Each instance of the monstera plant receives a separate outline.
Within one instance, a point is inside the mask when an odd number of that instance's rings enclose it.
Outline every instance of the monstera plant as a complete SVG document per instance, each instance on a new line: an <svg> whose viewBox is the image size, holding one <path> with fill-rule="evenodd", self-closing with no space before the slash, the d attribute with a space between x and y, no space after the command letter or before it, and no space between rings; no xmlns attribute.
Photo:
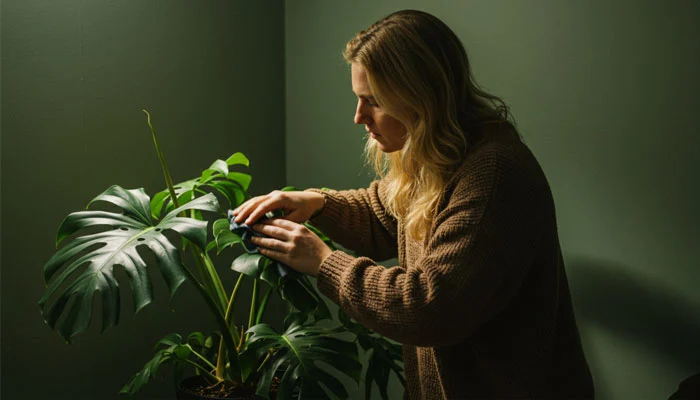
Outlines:
<svg viewBox="0 0 700 400"><path fill-rule="evenodd" d="M175 184L167 167L148 113L144 110L168 188L151 197L142 189L127 189L114 185L90 201L85 210L68 214L58 229L55 254L43 265L47 288L39 304L45 322L67 342L90 326L93 313L93 299L98 292L101 299L102 331L117 325L121 317L120 300L121 293L130 291L137 311L153 302L152 285L149 270L158 269L172 297L183 284L194 285L217 327L214 332L168 333L156 344L154 356L121 388L121 393L134 395L156 375L163 364L171 364L179 397L212 396L216 398L305 398L348 397L347 389L338 377L327 372L327 363L364 387L365 396L370 397L373 384L377 384L381 396L386 399L388 380L393 371L403 383L399 345L361 326L340 311L333 317L322 297L308 278L257 253L246 238L246 227L234 227L227 213L247 199L252 176L243 172L231 170L249 167L249 160L241 153L217 160L195 178ZM270 296L279 296L289 309L282 332L275 331L265 313ZM246 304L248 315L246 324L234 319L241 286L252 285L251 298ZM115 275L115 266L122 267L129 279L129 288L120 287ZM334 248L334 243L320 231L306 223L325 243ZM233 288L226 288L221 277L232 273ZM213 260L221 258L231 269L217 267ZM363 376L360 359L368 358L368 366ZM141 256L145 250L152 254L148 262Z"/></svg>

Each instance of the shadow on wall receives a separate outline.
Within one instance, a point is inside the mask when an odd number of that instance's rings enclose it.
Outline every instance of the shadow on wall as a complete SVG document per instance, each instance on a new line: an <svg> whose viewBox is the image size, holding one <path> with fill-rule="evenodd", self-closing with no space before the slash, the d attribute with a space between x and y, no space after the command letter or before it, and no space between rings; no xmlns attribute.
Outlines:
<svg viewBox="0 0 700 400"><path fill-rule="evenodd" d="M651 281L631 272L629 267L609 262L582 258L575 258L567 263L567 274L571 282L575 282L576 308L577 319L581 321L592 321L609 329L631 341L635 341L664 355L675 364L686 369L700 372L700 307L697 303L685 298L659 283ZM594 377L596 384L600 383L605 386L604 378Z"/></svg>

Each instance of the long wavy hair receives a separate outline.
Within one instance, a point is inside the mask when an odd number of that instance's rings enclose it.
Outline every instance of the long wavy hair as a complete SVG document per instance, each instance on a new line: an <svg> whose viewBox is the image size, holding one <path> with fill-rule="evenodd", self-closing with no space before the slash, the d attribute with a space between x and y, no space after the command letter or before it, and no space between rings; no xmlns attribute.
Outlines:
<svg viewBox="0 0 700 400"><path fill-rule="evenodd" d="M514 125L507 106L501 99L480 89L472 75L467 54L460 40L448 26L431 14L414 10L404 10L390 14L359 33L347 43L343 55L348 63L358 63L366 71L368 82L377 103L389 115L403 123L407 131L406 143L401 150L387 154L378 149L375 141L368 140L365 150L367 163L387 182L387 209L393 215L404 219L407 234L414 240L423 240L437 211L439 200L450 176L460 164L486 122L499 122Z"/></svg>

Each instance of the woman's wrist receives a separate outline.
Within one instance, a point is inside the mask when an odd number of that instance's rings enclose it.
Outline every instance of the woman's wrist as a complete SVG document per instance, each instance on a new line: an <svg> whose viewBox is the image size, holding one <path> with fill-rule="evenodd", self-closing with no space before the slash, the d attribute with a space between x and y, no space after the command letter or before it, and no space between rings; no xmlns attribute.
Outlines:
<svg viewBox="0 0 700 400"><path fill-rule="evenodd" d="M326 200L325 196L319 193L320 197L320 207L316 208L316 210L314 211L309 219L312 219L316 217L321 214L325 207L326 201Z"/></svg>
<svg viewBox="0 0 700 400"><path fill-rule="evenodd" d="M316 269L312 274L312 276L316 277L320 274L321 268L323 264L326 260L333 252L332 248L327 247L321 252L320 261L317 268Z"/></svg>

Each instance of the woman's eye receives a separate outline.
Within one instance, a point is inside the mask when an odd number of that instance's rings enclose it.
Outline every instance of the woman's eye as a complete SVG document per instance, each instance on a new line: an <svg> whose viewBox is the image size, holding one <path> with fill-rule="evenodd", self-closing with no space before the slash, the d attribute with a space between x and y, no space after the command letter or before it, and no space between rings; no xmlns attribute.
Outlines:
<svg viewBox="0 0 700 400"><path fill-rule="evenodd" d="M363 103L371 107L379 107L379 104L372 98L371 98L360 96L359 98L361 103Z"/></svg>

